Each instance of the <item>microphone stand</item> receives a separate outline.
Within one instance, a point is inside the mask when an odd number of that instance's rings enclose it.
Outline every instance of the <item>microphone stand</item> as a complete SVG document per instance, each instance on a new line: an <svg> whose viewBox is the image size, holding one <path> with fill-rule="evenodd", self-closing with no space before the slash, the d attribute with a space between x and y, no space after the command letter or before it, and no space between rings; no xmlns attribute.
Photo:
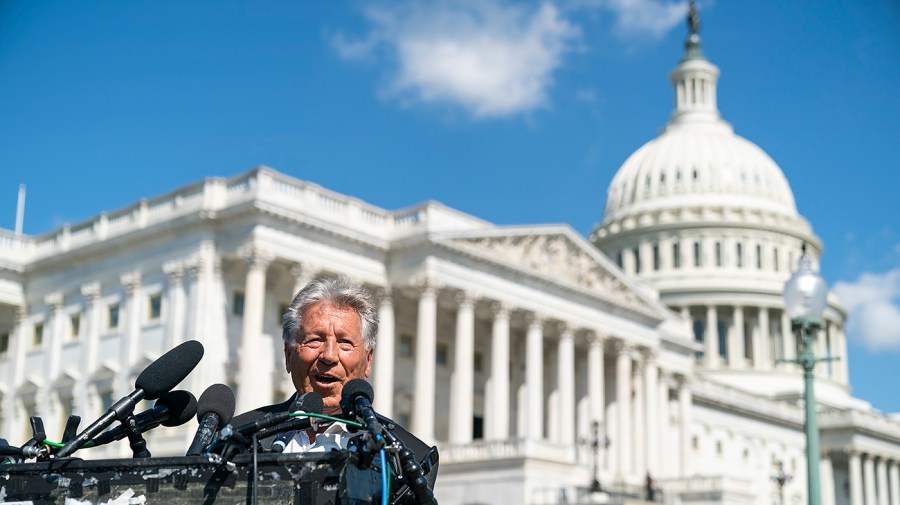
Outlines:
<svg viewBox="0 0 900 505"><path fill-rule="evenodd" d="M132 413L122 421L122 424L125 429L127 437L130 443L130 447L133 453L133 458L147 458L151 457L151 453L146 449L146 442L142 436L140 428L134 415Z"/></svg>

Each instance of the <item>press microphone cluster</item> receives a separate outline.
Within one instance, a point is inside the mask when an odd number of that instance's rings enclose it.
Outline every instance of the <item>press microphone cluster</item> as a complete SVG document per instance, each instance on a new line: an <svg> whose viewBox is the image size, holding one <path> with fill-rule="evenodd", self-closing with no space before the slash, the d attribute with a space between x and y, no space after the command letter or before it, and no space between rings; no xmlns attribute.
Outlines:
<svg viewBox="0 0 900 505"><path fill-rule="evenodd" d="M144 399L153 400L158 399L171 390L187 376L198 364L204 353L202 344L192 340L183 343L167 352L148 366L136 379L134 390L111 406L106 413L63 446L56 454L58 458L69 456L117 420L125 422L132 413L137 403Z"/></svg>
<svg viewBox="0 0 900 505"><path fill-rule="evenodd" d="M316 419L308 416L304 418L295 418L275 427L280 433L273 442L272 447L272 452L282 453L293 436L298 430L303 429L316 427ZM290 413L303 412L308 413L321 414L324 409L324 403L322 397L317 393L311 392L296 397L290 409ZM302 424L309 424L304 428ZM291 424L297 424L296 428Z"/></svg>

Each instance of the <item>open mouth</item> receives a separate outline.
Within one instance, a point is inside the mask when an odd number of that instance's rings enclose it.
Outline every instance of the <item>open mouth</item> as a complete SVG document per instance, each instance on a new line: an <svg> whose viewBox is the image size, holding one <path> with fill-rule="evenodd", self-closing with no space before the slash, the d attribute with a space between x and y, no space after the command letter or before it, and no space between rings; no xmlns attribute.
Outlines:
<svg viewBox="0 0 900 505"><path fill-rule="evenodd" d="M316 382L322 385L331 385L336 384L340 382L338 378L330 376L324 375L316 375L315 378Z"/></svg>

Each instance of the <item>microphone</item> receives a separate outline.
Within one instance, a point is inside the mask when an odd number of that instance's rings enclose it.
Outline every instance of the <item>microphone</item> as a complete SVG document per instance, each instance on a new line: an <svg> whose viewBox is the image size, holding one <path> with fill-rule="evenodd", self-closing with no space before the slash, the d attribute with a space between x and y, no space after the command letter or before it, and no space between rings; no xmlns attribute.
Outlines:
<svg viewBox="0 0 900 505"><path fill-rule="evenodd" d="M189 391L177 390L167 393L157 400L153 408L149 409L134 416L136 424L141 434L160 425L172 427L182 425L194 417L197 411L197 400ZM122 439L128 435L128 429L124 426L119 426L102 433L91 440L94 447Z"/></svg>
<svg viewBox="0 0 900 505"><path fill-rule="evenodd" d="M214 384L206 389L200 397L197 415L199 426L194 438L185 456L200 455L205 447L210 444L215 433L220 427L229 423L235 411L235 396L231 388L223 384Z"/></svg>
<svg viewBox="0 0 900 505"><path fill-rule="evenodd" d="M60 458L68 456L77 450L116 420L123 421L130 415L137 403L143 399L153 400L157 399L174 388L179 383L196 367L203 355L203 346L199 342L192 340L183 343L167 352L148 366L137 378L135 384L135 390L112 405L104 415L67 443L56 453L56 457Z"/></svg>
<svg viewBox="0 0 900 505"><path fill-rule="evenodd" d="M296 397L290 409L291 413L301 411L309 413L321 414L324 409L324 405L323 400L319 394L315 392L311 392ZM273 443L271 448L272 452L281 453L283 452L287 444L296 432L297 428L292 430L287 425L276 438ZM311 419L306 420L311 422Z"/></svg>
<svg viewBox="0 0 900 505"><path fill-rule="evenodd" d="M371 405L372 398L374 393L371 385L363 379L356 378L349 381L344 385L340 405L343 412L346 416L358 418L366 426L366 430L370 433L377 439L383 433L383 427L376 417Z"/></svg>

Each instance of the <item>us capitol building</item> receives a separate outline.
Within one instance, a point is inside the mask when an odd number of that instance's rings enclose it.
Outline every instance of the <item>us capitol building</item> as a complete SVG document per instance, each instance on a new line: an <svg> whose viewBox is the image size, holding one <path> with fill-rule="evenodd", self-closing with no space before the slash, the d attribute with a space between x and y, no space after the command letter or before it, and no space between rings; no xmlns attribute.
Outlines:
<svg viewBox="0 0 900 505"><path fill-rule="evenodd" d="M69 414L81 415L83 428L133 388L136 375L164 352L188 338L201 341L207 353L181 387L198 395L213 383L226 383L236 391L238 412L285 398L294 390L284 367L279 320L294 293L312 278L340 272L366 284L377 297L381 321L372 377L376 409L440 448L441 465L436 495L441 504L540 504L640 500L648 474L658 489L655 499L674 504L799 504L807 502L802 370L781 360L795 358L798 346L783 309L782 290L805 242L815 265L823 246L797 208L785 174L763 150L741 137L719 115L716 99L718 69L702 55L696 20L671 77L676 107L664 131L625 160L609 187L603 219L587 239L565 225L498 226L433 201L393 212L263 167L229 178L210 178L36 237L0 230L0 433L16 446L31 438L28 416L42 415L50 440L58 440ZM844 309L832 294L815 345L816 356L841 358L816 366L823 505L900 505L900 425L850 394ZM156 456L184 454L197 425L192 424L147 433L148 446ZM78 452L88 458L131 456L125 442Z"/></svg>

